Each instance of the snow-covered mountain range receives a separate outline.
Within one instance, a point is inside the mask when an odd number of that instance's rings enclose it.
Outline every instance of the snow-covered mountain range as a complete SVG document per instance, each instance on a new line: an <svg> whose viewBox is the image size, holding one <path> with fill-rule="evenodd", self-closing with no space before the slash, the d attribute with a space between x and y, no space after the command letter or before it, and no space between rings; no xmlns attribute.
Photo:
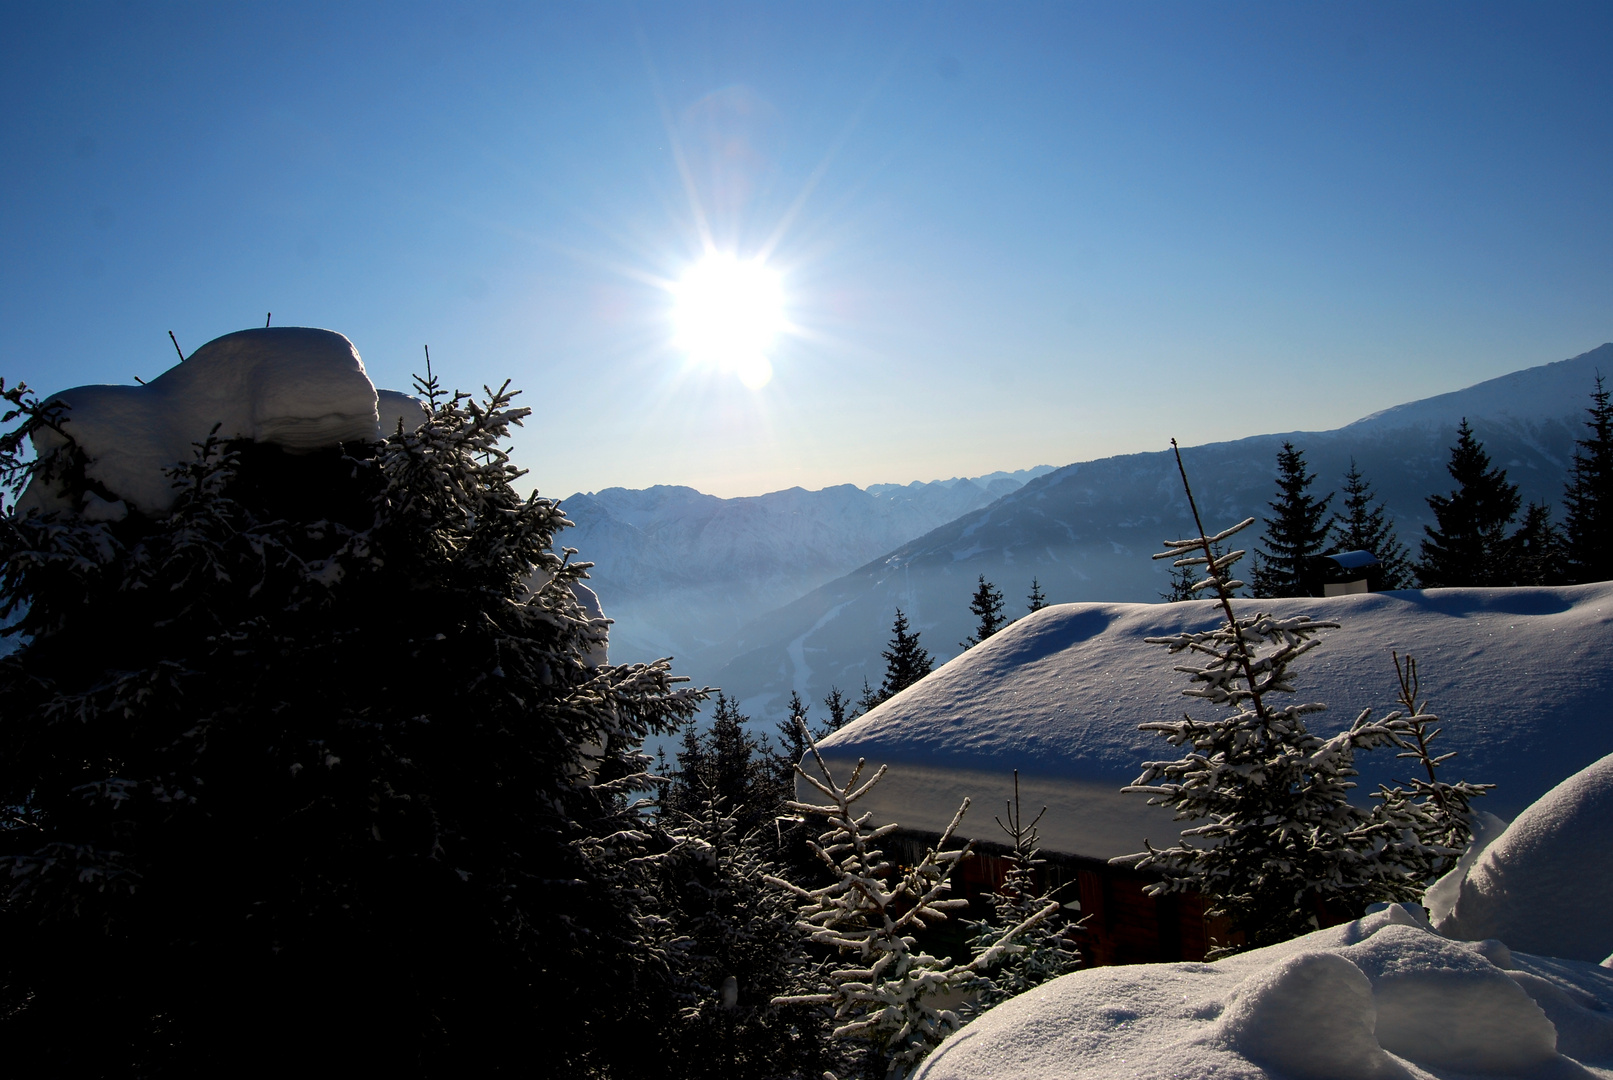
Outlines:
<svg viewBox="0 0 1613 1080"><path fill-rule="evenodd" d="M642 490L615 488L567 497L562 506L577 526L562 539L597 567L591 572L593 588L609 598L613 655L643 659L670 655L684 658L734 636L743 625L919 535L993 502L1035 478L1054 471L1051 465L926 483L872 485L864 490L848 484L809 492L798 487L753 497L722 499L687 487L658 486Z"/></svg>
<svg viewBox="0 0 1613 1080"><path fill-rule="evenodd" d="M817 702L834 684L855 696L865 678L877 685L895 608L901 606L939 662L960 653L958 643L973 629L968 600L981 573L1007 594L1011 614L1024 614L1023 599L1035 577L1051 601L1154 601L1166 586L1169 567L1149 558L1164 539L1193 534L1192 525L1171 452L1163 450L1070 465L1034 479L985 507L968 512L754 620L730 638L681 658L680 669L739 698L752 713L777 713L791 688ZM1337 486L1353 457L1389 508L1404 542L1415 552L1425 524L1432 522L1425 497L1452 488L1444 466L1460 419L1467 417L1493 460L1521 487L1523 498L1559 505L1563 482L1598 372L1613 374L1613 343L1571 359L1520 371L1461 390L1391 408L1332 431L1264 435L1185 449L1184 460L1209 529L1264 515L1275 490L1276 455L1285 438L1304 451L1322 493ZM614 615L612 595L605 588L605 609Z"/></svg>

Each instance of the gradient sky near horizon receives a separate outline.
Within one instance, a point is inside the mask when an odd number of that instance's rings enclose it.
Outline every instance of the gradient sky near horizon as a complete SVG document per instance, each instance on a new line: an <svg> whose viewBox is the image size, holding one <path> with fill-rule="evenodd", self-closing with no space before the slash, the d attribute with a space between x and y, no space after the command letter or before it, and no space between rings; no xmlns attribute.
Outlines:
<svg viewBox="0 0 1613 1080"><path fill-rule="evenodd" d="M517 439L517 458L545 494L670 482L722 495L969 475L1274 432L1331 428L1391 405L1583 352L1613 338L1613 8L1603 4L842 4L818 3L492 4L10 4L0 9L0 147L0 374L44 390L153 377L176 361L168 330L188 352L216 335L261 324L330 326L351 337L379 385L406 388L427 343L443 381L466 389L511 378L535 413ZM673 327L673 286L708 249L765 260L779 279L788 326L769 350L773 378L758 390L682 354Z"/></svg>

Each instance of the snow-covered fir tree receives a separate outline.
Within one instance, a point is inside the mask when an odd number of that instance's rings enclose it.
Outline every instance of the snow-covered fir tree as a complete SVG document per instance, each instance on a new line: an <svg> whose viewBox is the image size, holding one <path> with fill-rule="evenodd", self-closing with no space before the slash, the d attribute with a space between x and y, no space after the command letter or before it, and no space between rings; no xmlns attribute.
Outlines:
<svg viewBox="0 0 1613 1080"><path fill-rule="evenodd" d="M553 544L568 523L555 501L518 493L506 446L512 424L561 422L562 403L519 409L506 387L475 400L427 385L428 422L380 441L292 456L269 444L205 442L171 474L180 496L171 513L149 518L137 511L0 515L0 611L16 615L20 648L0 661L0 795L10 819L0 836L0 920L9 946L0 962L0 1026L15 1075L228 1075L242 1068L420 1076L488 1075L531 1068L538 1047L555 1074L637 1077L655 1028L644 1004L668 988L667 957L656 941L654 843L627 793L646 784L643 737L670 730L697 708L702 694L679 687L667 664L603 664L606 624L578 602L587 567ZM13 386L1 464L14 492L36 475L88 509L115 497L86 479L70 415ZM27 461L21 436L53 424L66 443L43 460Z"/></svg>
<svg viewBox="0 0 1613 1080"><path fill-rule="evenodd" d="M1278 499L1268 504L1274 515L1265 520L1266 531L1260 540L1262 546L1252 579L1255 595L1263 597L1306 596L1307 561L1326 549L1330 522L1328 510L1333 494L1317 499L1308 492L1316 477L1307 470L1302 452L1285 440L1278 455Z"/></svg>
<svg viewBox="0 0 1613 1080"><path fill-rule="evenodd" d="M1217 717L1142 724L1186 752L1177 760L1144 762L1142 775L1125 790L1148 795L1152 804L1170 807L1180 820L1205 822L1184 830L1177 844L1116 861L1161 873L1154 894L1191 889L1211 898L1212 912L1228 915L1245 948L1286 940L1316 928L1330 915L1357 912L1369 902L1415 898L1428 881L1428 853L1420 842L1400 842L1418 811L1404 799L1389 800L1368 811L1350 804L1355 752L1385 746L1406 748L1404 717L1374 722L1365 710L1348 729L1328 739L1310 732L1306 718L1326 710L1321 703L1276 704L1276 697L1295 693L1295 662L1318 644L1316 634L1338 625L1301 616L1282 619L1260 612L1240 616L1232 605L1233 568L1245 552L1216 548L1253 523L1248 519L1216 535L1167 542L1167 550L1154 557L1205 568L1199 587L1220 601L1225 620L1213 630L1148 639L1187 661L1177 666L1195 684L1183 693L1222 710ZM1182 476L1196 525L1201 521L1183 468Z"/></svg>
<svg viewBox="0 0 1613 1080"><path fill-rule="evenodd" d="M1613 403L1602 379L1598 374L1586 425L1590 437L1578 440L1564 494L1565 519L1563 527L1567 575L1576 583L1605 580L1613 575Z"/></svg>
<svg viewBox="0 0 1613 1080"><path fill-rule="evenodd" d="M1080 968L1081 954L1066 936L1059 902L1045 886L1045 861L1039 857L1039 824L1046 807L1027 825L1020 808L1018 770L1014 770L1014 798L997 822L1012 844L1008 857L1011 864L1003 882L987 897L993 908L992 917L972 924L971 955L981 956L1003 945L1005 935L1015 927L1023 927L995 963L981 971L981 979L973 989L975 1001L969 1008L971 1012L983 1011L1008 998Z"/></svg>
<svg viewBox="0 0 1613 1080"><path fill-rule="evenodd" d="M1385 508L1352 457L1341 488L1342 510L1332 523L1332 543L1336 551L1365 550L1377 556L1381 569L1381 589L1392 590L1412 588L1415 581L1415 570L1406 547L1399 539Z"/></svg>
<svg viewBox="0 0 1613 1080"><path fill-rule="evenodd" d="M1416 763L1424 775L1410 777L1409 787L1381 785L1374 797L1382 803L1374 817L1394 825L1380 830L1382 842L1394 846L1418 883L1427 885L1453 867L1474 838L1473 800L1493 789L1493 784L1450 783L1439 778L1439 769L1457 755L1454 751L1437 755L1431 746L1441 733L1440 718L1427 710L1427 701L1420 696L1420 680L1415 657L1392 654L1400 709L1384 717L1384 725L1395 728L1401 749L1396 757ZM1406 899L1420 900L1421 889L1411 888Z"/></svg>
<svg viewBox="0 0 1613 1080"><path fill-rule="evenodd" d="M969 847L947 849L969 803L966 799L943 834L914 867L896 867L877 845L900 825L871 826L870 814L854 807L887 773L884 765L865 780L866 763L860 761L845 784L836 784L814 742L810 749L818 776L803 768L799 773L826 799L823 803L793 802L790 808L829 826L810 846L833 880L813 889L777 877L773 882L799 899L798 924L814 943L839 953L842 965L826 972L822 984L810 991L776 998L779 1005L819 1005L831 1008L835 1018L834 1037L866 1049L856 1066L866 1077L902 1077L965 1020L954 1007L1013 947L1015 939L1046 917L1042 914L1009 929L999 941L966 964L952 964L920 950L915 934L946 919L948 912L967 907L967 899L947 899L950 871L969 854Z"/></svg>
<svg viewBox="0 0 1613 1080"><path fill-rule="evenodd" d="M969 649L990 637L1010 621L1004 616L1004 598L1002 592L996 588L980 574L977 588L971 599L970 610L976 616L977 624L974 633L960 644L960 648Z"/></svg>

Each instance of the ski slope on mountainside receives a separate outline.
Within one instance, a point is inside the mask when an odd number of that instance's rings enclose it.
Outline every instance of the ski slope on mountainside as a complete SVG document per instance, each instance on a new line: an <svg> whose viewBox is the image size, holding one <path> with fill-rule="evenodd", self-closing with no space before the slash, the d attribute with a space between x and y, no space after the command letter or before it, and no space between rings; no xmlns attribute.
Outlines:
<svg viewBox="0 0 1613 1080"><path fill-rule="evenodd" d="M975 801L962 835L998 840L992 816L1001 813L1017 768L1027 807L1050 807L1041 827L1048 849L1102 858L1142 851L1144 839L1169 842L1181 828L1168 813L1118 789L1136 779L1145 760L1168 760L1180 756L1161 736L1138 731L1139 724L1215 708L1181 693L1189 684L1165 649L1143 639L1211 627L1223 617L1214 600L1168 604L1074 604L1053 606L1019 621L823 741L822 752L837 776L846 775L859 757L891 767L888 775L861 804L880 821L939 833L966 795ZM1363 707L1382 713L1394 707L1396 685L1390 650L1417 657L1430 710L1442 718L1444 732L1436 746L1460 754L1447 766L1448 776L1499 785L1476 806L1509 819L1570 773L1613 751L1613 583L1557 588L1432 590L1239 603L1240 612L1260 610L1338 622L1295 667L1297 696L1330 707L1310 722L1312 730L1327 734L1347 726ZM1392 754L1358 755L1362 792L1405 772Z"/></svg>

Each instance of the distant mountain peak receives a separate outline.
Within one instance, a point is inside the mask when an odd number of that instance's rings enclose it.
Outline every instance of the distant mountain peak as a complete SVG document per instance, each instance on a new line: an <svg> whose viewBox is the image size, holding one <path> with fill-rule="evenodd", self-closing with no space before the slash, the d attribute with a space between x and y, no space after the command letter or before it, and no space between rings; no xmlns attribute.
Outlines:
<svg viewBox="0 0 1613 1080"><path fill-rule="evenodd" d="M877 665L897 605L942 660L972 627L969 598L981 574L1007 595L1011 610L1035 577L1049 601L1154 602L1168 586L1169 567L1148 558L1163 540L1191 534L1193 527L1172 454L1165 450L1079 462L1047 473L925 534L870 558L860 567L744 627L732 639L694 657L694 676L719 683L750 712L766 716L794 690L816 701L834 684L846 690ZM1304 451L1322 494L1338 486L1352 459L1373 484L1406 544L1415 549L1430 516L1425 498L1451 489L1444 466L1460 420L1467 416L1492 457L1521 488L1524 499L1558 504L1565 471L1599 371L1613 375L1612 343L1565 361L1529 368L1461 390L1395 407L1332 431L1261 435L1183 449L1205 525L1216 528L1246 516L1263 517L1275 492L1276 454L1285 438Z"/></svg>
<svg viewBox="0 0 1613 1080"><path fill-rule="evenodd" d="M1503 417L1533 423L1562 418L1564 401L1576 398L1587 401L1596 373L1613 374L1613 343L1607 343L1572 358L1512 372L1462 389L1387 408L1357 420L1339 431L1370 427L1385 428L1440 423L1455 425L1463 416Z"/></svg>

